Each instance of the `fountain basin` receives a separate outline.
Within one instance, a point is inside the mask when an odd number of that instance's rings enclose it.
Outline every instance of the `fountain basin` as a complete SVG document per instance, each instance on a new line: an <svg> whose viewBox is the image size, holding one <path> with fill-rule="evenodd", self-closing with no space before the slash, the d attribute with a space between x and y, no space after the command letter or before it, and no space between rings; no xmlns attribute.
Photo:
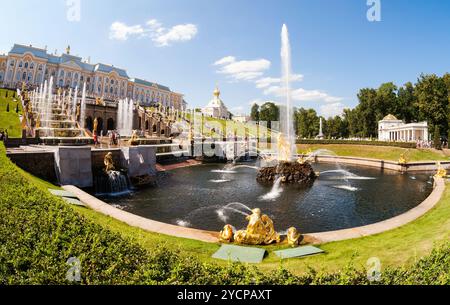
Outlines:
<svg viewBox="0 0 450 305"><path fill-rule="evenodd" d="M337 171L335 164L315 163L313 169L322 173L310 187L300 188L290 184L283 185L278 196L264 196L272 192L272 186L256 182L256 169L245 167L233 169L234 173L223 171L223 164L209 164L196 167L175 169L159 175L156 187L139 190L128 196L122 197L105 197L104 201L119 206L126 211L150 219L170 224L211 231L220 231L226 223L232 224L238 230L246 227L245 214L249 214L249 209L259 208L273 219L276 229L280 234L293 225L302 233L334 231L373 224L402 214L417 206L429 196L433 189L432 178L426 173L402 173L379 168L372 168L357 166L345 166L345 171Z"/></svg>

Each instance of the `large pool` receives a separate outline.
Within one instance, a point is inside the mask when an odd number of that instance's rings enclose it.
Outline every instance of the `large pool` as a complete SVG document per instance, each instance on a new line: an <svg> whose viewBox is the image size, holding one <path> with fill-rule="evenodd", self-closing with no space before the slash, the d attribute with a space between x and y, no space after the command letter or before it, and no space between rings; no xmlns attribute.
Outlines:
<svg viewBox="0 0 450 305"><path fill-rule="evenodd" d="M404 174L397 172L364 167L342 166L331 164L313 164L314 169L322 173L312 187L302 188L283 186L279 189L256 183L256 169L252 168L253 164L246 164L232 168L229 164L224 171L225 164L209 164L194 167L182 168L159 174L157 186L134 192L124 197L108 197L102 199L117 207L138 215L151 219L177 225L208 230L219 231L228 223L239 229L246 227L245 214L249 213L248 208L259 208L273 219L277 230L283 232L293 225L303 233L319 232L342 229L375 223L401 214L421 203L432 192L432 181L431 174Z"/></svg>

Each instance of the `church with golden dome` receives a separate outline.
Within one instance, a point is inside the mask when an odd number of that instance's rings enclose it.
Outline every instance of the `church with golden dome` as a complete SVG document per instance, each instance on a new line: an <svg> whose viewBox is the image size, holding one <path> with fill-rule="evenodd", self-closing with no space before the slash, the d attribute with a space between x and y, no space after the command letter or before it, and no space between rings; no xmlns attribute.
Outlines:
<svg viewBox="0 0 450 305"><path fill-rule="evenodd" d="M223 119L229 119L231 118L231 114L228 110L224 103L220 98L220 93L221 93L217 86L216 87L213 93L213 97L207 105L202 109L202 113L206 116Z"/></svg>

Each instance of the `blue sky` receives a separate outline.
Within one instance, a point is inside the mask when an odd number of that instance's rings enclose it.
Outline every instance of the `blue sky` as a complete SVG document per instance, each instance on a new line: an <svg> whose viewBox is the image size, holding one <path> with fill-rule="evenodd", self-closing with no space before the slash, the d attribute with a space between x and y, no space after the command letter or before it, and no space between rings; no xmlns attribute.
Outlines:
<svg viewBox="0 0 450 305"><path fill-rule="evenodd" d="M245 0L134 0L122 1L100 0L81 0L80 20L74 22L67 19L68 6L65 0L42 0L38 2L26 0L2 0L3 29L0 41L0 52L7 52L14 43L32 44L41 47L48 46L49 51L63 51L69 43L73 53L85 58L91 56L91 62L109 63L127 69L129 75L168 85L172 90L183 93L191 106L204 106L211 98L214 87L217 82L222 92L222 98L232 112L249 112L251 101L282 100L277 95L277 80L280 74L280 35L282 24L286 23L289 29L293 61L292 66L298 80L292 84L296 106L311 107L324 115L336 114L344 107L354 107L357 102L356 94L361 87L377 87L381 82L393 81L398 85L415 80L422 72L442 74L450 70L450 1L394 0L381 0L381 22L368 22L366 15L368 7L365 0L297 0L293 1Z"/></svg>

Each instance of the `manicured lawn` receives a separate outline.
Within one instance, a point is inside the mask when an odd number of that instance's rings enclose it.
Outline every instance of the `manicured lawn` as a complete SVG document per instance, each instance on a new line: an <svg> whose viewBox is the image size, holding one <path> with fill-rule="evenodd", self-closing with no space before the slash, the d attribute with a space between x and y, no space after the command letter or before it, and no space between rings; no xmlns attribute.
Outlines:
<svg viewBox="0 0 450 305"><path fill-rule="evenodd" d="M0 89L0 129L3 130L7 129L9 137L14 138L21 137L22 133L21 132L21 124L19 116L22 112L22 105L13 99L12 96L14 91L8 91L8 98L5 98L6 90L4 89ZM17 103L19 107L19 113L16 113L16 107ZM7 106L9 103L9 112L6 111Z"/></svg>
<svg viewBox="0 0 450 305"><path fill-rule="evenodd" d="M320 145L300 144L297 145L299 153L303 153L309 150L327 149L339 156L350 156L385 160L398 161L401 154L405 154L408 162L423 161L450 160L450 157L446 156L443 152L429 149L410 149L395 147L380 146L358 145L335 144L325 145Z"/></svg>

